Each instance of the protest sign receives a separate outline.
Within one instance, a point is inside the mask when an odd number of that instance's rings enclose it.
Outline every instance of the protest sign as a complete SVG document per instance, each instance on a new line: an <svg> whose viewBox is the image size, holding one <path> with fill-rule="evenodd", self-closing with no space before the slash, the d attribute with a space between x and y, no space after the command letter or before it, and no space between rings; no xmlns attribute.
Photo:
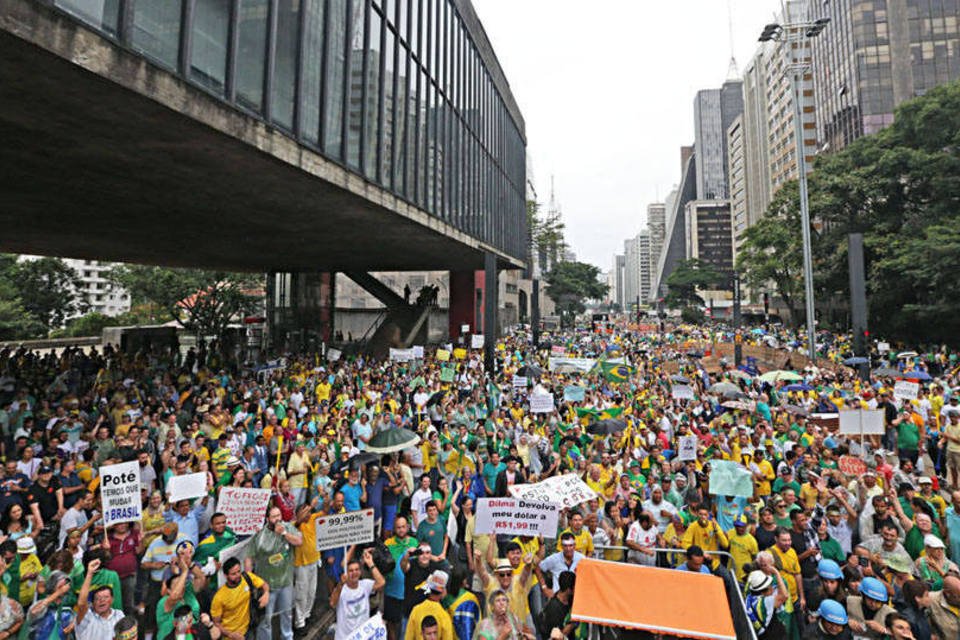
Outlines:
<svg viewBox="0 0 960 640"><path fill-rule="evenodd" d="M365 622L345 637L345 640L385 640L387 636L386 628L381 613L378 613Z"/></svg>
<svg viewBox="0 0 960 640"><path fill-rule="evenodd" d="M569 508L591 499L597 498L597 494L577 475L573 473L555 476L534 484L511 485L509 490L513 497L519 498L525 501L534 501L556 503L565 508Z"/></svg>
<svg viewBox="0 0 960 640"><path fill-rule="evenodd" d="M323 516L316 520L316 532L317 550L319 551L372 542L374 538L374 509L367 509L359 511Z"/></svg>
<svg viewBox="0 0 960 640"><path fill-rule="evenodd" d="M569 385L564 388L564 400L568 402L582 402L585 398L585 386Z"/></svg>
<svg viewBox="0 0 960 640"><path fill-rule="evenodd" d="M436 354L436 360L444 362L449 361L451 355L449 350L441 349L437 349Z"/></svg>
<svg viewBox="0 0 960 640"><path fill-rule="evenodd" d="M477 498L476 524L476 534L486 534L490 533L529 536L542 535L550 539L556 535L559 510L560 506L555 503L523 500L516 498Z"/></svg>
<svg viewBox="0 0 960 640"><path fill-rule="evenodd" d="M424 359L424 346L413 346L412 348L413 354L415 359Z"/></svg>
<svg viewBox="0 0 960 640"><path fill-rule="evenodd" d="M839 432L842 434L853 435L881 435L885 433L885 418L883 409L875 410L851 410L839 412Z"/></svg>
<svg viewBox="0 0 960 640"><path fill-rule="evenodd" d="M913 400L917 399L920 385L917 383L904 380L900 380L895 383L894 390L894 398L898 400Z"/></svg>
<svg viewBox="0 0 960 640"><path fill-rule="evenodd" d="M687 385L676 384L672 386L671 395L673 399L684 400L694 400L694 392L693 388Z"/></svg>
<svg viewBox="0 0 960 640"><path fill-rule="evenodd" d="M554 398L552 394L548 393L535 393L530 396L530 409L531 413L550 413L554 411Z"/></svg>
<svg viewBox="0 0 960 640"><path fill-rule="evenodd" d="M467 350L459 347L453 350L453 356L455 359L462 360L467 357Z"/></svg>
<svg viewBox="0 0 960 640"><path fill-rule="evenodd" d="M174 476L170 478L167 484L167 494L171 504L181 500L187 500L204 496L207 494L207 474L202 472L178 476Z"/></svg>
<svg viewBox="0 0 960 640"><path fill-rule="evenodd" d="M560 373L587 373L594 368L596 362L594 359L584 358L550 357L548 361L548 370Z"/></svg>
<svg viewBox="0 0 960 640"><path fill-rule="evenodd" d="M855 477L859 477L866 473L867 469L866 463L859 458L849 455L839 457L838 465L841 472L846 475Z"/></svg>
<svg viewBox="0 0 960 640"><path fill-rule="evenodd" d="M888 342L877 342L877 349L879 353L886 353L890 351L890 346Z"/></svg>
<svg viewBox="0 0 960 640"><path fill-rule="evenodd" d="M103 526L108 527L116 523L129 522L139 522L142 516L141 505L140 469L137 461L123 463L100 467L100 483L103 511Z"/></svg>
<svg viewBox="0 0 960 640"><path fill-rule="evenodd" d="M484 346L484 334L471 334L471 342L470 349L482 349Z"/></svg>
<svg viewBox="0 0 960 640"><path fill-rule="evenodd" d="M257 532L262 528L271 493L269 489L244 488L236 487L223 487L220 491L220 495L217 506L217 510L225 514L228 526L238 535L249 535Z"/></svg>
<svg viewBox="0 0 960 640"><path fill-rule="evenodd" d="M414 349L401 349L389 348L389 360L397 362L408 362L415 359Z"/></svg>
<svg viewBox="0 0 960 640"><path fill-rule="evenodd" d="M339 361L342 355L342 351L338 349L334 348L330 348L327 350L326 359L330 362L334 362Z"/></svg>
<svg viewBox="0 0 960 640"><path fill-rule="evenodd" d="M451 366L442 368L440 375L440 381L448 383L453 382L455 378L455 368Z"/></svg>
<svg viewBox="0 0 960 640"><path fill-rule="evenodd" d="M697 458L697 446L698 438L695 436L681 436L679 439L678 454L677 459L680 461L695 461Z"/></svg>
<svg viewBox="0 0 960 640"><path fill-rule="evenodd" d="M710 460L711 470L709 478L709 494L714 495L752 497L753 493L753 475L746 469L733 461L715 460Z"/></svg>
<svg viewBox="0 0 960 640"><path fill-rule="evenodd" d="M512 379L512 386L515 388L526 388L528 384L528 377L522 376L514 375Z"/></svg>
<svg viewBox="0 0 960 640"><path fill-rule="evenodd" d="M551 345L551 354L557 356L565 356L565 347L562 345Z"/></svg>
<svg viewBox="0 0 960 640"><path fill-rule="evenodd" d="M222 565L230 558L236 558L241 561L241 567L246 554L246 549L252 538L247 539L236 543L223 549L219 552L218 557L221 567L217 574L218 578L218 584L222 586L226 583L226 577L222 570ZM258 530L263 524L262 516L258 525ZM228 519L228 527L229 525L229 517Z"/></svg>

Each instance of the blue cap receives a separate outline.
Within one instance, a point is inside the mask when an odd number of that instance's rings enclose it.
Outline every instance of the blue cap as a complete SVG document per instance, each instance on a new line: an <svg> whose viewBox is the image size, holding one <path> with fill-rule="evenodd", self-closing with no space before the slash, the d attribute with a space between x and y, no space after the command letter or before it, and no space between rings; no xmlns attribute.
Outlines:
<svg viewBox="0 0 960 640"><path fill-rule="evenodd" d="M817 568L817 573L821 578L833 580L842 580L842 572L837 562L829 559L823 559L819 561Z"/></svg>
<svg viewBox="0 0 960 640"><path fill-rule="evenodd" d="M876 578L870 577L865 577L861 583L860 588L860 592L862 596L866 597L879 602L884 603L888 603L888 593L886 588L883 583Z"/></svg>
<svg viewBox="0 0 960 640"><path fill-rule="evenodd" d="M734 520L734 526L739 526L744 527L748 526L747 518L743 515L738 515Z"/></svg>
<svg viewBox="0 0 960 640"><path fill-rule="evenodd" d="M821 603L818 609L818 615L823 619L829 622L840 625L846 625L848 622L848 616L844 607L837 601L830 599L824 599Z"/></svg>

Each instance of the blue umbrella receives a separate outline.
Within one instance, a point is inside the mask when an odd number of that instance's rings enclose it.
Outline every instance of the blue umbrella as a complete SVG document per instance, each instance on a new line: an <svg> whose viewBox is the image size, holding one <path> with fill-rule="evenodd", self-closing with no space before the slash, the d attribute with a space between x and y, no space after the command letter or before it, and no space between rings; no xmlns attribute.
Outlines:
<svg viewBox="0 0 960 640"><path fill-rule="evenodd" d="M920 370L915 370L908 372L904 373L903 376L906 379L911 379L923 381L927 381L932 380L932 376L924 371Z"/></svg>
<svg viewBox="0 0 960 640"><path fill-rule="evenodd" d="M870 362L869 358L856 356L843 360L843 364L849 366L855 366L863 364L869 364Z"/></svg>
<svg viewBox="0 0 960 640"><path fill-rule="evenodd" d="M751 330L751 334L752 333L756 335L762 335L766 333L764 329L760 328L755 328Z"/></svg>
<svg viewBox="0 0 960 640"><path fill-rule="evenodd" d="M797 383L795 384L787 385L784 389L789 392L804 391L810 391L814 389L814 387L805 383Z"/></svg>

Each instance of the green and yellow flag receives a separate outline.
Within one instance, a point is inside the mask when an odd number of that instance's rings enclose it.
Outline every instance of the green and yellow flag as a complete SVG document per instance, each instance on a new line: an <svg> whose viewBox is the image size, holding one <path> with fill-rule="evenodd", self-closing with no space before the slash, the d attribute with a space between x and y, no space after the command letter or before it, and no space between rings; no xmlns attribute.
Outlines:
<svg viewBox="0 0 960 640"><path fill-rule="evenodd" d="M624 364L617 364L605 362L599 362L603 376L608 382L617 383L627 382L633 372L633 368Z"/></svg>

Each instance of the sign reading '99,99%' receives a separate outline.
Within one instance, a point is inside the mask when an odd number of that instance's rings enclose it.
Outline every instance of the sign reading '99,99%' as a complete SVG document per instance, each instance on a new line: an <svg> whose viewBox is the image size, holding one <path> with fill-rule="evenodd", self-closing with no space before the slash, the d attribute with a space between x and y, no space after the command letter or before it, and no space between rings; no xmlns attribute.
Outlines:
<svg viewBox="0 0 960 640"><path fill-rule="evenodd" d="M365 510L322 516L316 520L316 530L317 550L319 551L372 542L374 538L374 509Z"/></svg>

